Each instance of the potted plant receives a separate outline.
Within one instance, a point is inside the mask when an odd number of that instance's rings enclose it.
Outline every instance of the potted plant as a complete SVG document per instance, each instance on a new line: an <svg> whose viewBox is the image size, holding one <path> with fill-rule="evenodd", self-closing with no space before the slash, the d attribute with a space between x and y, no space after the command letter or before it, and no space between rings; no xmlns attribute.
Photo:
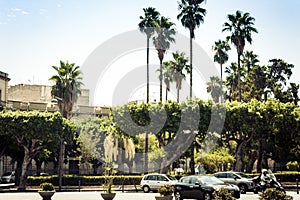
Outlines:
<svg viewBox="0 0 300 200"><path fill-rule="evenodd" d="M104 166L104 185L103 183L104 192L100 194L104 200L111 200L115 197L116 193L113 193L112 190L113 180L115 173L116 175L116 171L113 167L114 164L112 163L108 163L107 161Z"/></svg>
<svg viewBox="0 0 300 200"><path fill-rule="evenodd" d="M173 186L169 184L166 184L162 186L158 189L159 196L155 196L156 200L172 200L173 198L172 193L173 195L174 190Z"/></svg>
<svg viewBox="0 0 300 200"><path fill-rule="evenodd" d="M45 182L41 184L40 185L40 190L38 191L40 195L43 199L44 200L51 200L51 197L54 195L55 191L54 187L52 183Z"/></svg>

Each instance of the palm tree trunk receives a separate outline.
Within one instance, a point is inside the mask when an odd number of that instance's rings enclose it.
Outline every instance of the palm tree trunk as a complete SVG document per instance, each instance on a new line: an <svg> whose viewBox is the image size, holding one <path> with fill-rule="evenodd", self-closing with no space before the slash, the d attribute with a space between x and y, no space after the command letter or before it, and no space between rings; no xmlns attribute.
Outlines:
<svg viewBox="0 0 300 200"><path fill-rule="evenodd" d="M240 56L242 55L238 53L238 87L239 97L239 101L240 103L242 99L241 94L241 75L240 60Z"/></svg>
<svg viewBox="0 0 300 200"><path fill-rule="evenodd" d="M179 85L177 88L177 101L179 104Z"/></svg>
<svg viewBox="0 0 300 200"><path fill-rule="evenodd" d="M166 87L166 92L165 99L166 103L168 99L168 87Z"/></svg>
<svg viewBox="0 0 300 200"><path fill-rule="evenodd" d="M223 95L224 97L223 92L223 68L222 70L223 66L224 65L220 64L220 68L221 72L220 71L221 75L221 101L219 102L223 103Z"/></svg>
<svg viewBox="0 0 300 200"><path fill-rule="evenodd" d="M192 98L192 78L193 72L192 74L193 69L192 64L192 42L193 36L192 38L192 33L190 30L190 98Z"/></svg>
<svg viewBox="0 0 300 200"><path fill-rule="evenodd" d="M160 100L162 103L162 59L160 59Z"/></svg>
<svg viewBox="0 0 300 200"><path fill-rule="evenodd" d="M148 132L146 129L145 138L145 149L144 164L144 173L147 174L148 172L148 153L149 149L148 148L149 144L148 137Z"/></svg>
<svg viewBox="0 0 300 200"><path fill-rule="evenodd" d="M148 35L147 38L147 87L146 85L147 89L146 87L147 92L146 103L149 103L149 41L150 37Z"/></svg>

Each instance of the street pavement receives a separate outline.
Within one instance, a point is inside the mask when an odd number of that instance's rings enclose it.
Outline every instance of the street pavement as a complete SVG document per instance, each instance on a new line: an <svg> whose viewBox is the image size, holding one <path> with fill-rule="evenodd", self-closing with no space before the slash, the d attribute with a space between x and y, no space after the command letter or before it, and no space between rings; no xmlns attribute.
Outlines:
<svg viewBox="0 0 300 200"><path fill-rule="evenodd" d="M90 191L88 192L56 192L52 198L52 200L101 200L102 198L99 191ZM0 200L40 200L42 199L37 192L7 192L3 193L0 193ZM117 192L116 196L113 200L154 200L157 193L153 193L133 192ZM251 193L253 192L249 192L246 194L242 194L240 200L254 200L259 199L259 196L256 194ZM300 194L298 194L294 191L288 191L287 194L291 196L293 196L294 200L299 200L300 198Z"/></svg>

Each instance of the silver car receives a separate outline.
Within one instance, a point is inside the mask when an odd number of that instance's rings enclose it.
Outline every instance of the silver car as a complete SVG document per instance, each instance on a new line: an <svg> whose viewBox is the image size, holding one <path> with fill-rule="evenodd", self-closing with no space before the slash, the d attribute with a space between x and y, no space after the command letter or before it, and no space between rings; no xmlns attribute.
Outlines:
<svg viewBox="0 0 300 200"><path fill-rule="evenodd" d="M145 193L147 193L151 191L157 191L160 187L164 185L169 184L173 185L179 181L175 178L169 175L163 174L145 174L140 183L140 185L142 189Z"/></svg>
<svg viewBox="0 0 300 200"><path fill-rule="evenodd" d="M238 186L240 188L240 192L243 194L244 194L248 191L252 191L254 187L254 184L251 177L241 172L228 171L224 172L218 172L213 175L226 183L234 184Z"/></svg>
<svg viewBox="0 0 300 200"><path fill-rule="evenodd" d="M1 177L1 183L11 183L15 182L15 173L13 170L12 172L8 172L4 173Z"/></svg>

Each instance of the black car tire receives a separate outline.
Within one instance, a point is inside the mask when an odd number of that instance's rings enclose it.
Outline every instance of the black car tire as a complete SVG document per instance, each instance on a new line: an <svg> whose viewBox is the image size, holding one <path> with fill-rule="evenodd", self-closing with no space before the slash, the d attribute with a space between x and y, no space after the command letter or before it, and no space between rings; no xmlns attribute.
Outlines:
<svg viewBox="0 0 300 200"><path fill-rule="evenodd" d="M142 188L144 193L149 193L150 191L150 187L148 186L143 186Z"/></svg>
<svg viewBox="0 0 300 200"><path fill-rule="evenodd" d="M246 194L247 190L247 186L244 184L239 184L238 186L240 190L241 195L242 194Z"/></svg>
<svg viewBox="0 0 300 200"><path fill-rule="evenodd" d="M203 199L206 200L212 200L212 195L210 193L206 192L203 194Z"/></svg>
<svg viewBox="0 0 300 200"><path fill-rule="evenodd" d="M175 200L183 200L181 193L178 191L176 191L174 195L175 196Z"/></svg>

